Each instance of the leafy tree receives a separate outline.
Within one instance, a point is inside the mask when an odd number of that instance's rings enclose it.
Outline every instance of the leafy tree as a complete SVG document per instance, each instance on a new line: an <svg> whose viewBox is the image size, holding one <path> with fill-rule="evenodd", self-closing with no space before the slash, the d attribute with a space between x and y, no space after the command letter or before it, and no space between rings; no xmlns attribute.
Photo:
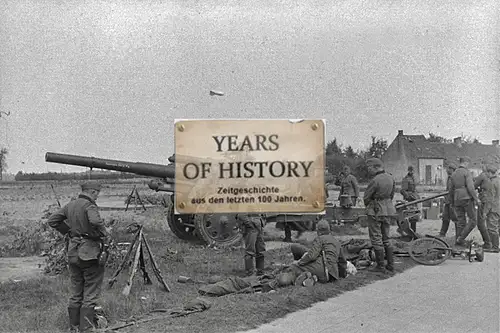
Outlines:
<svg viewBox="0 0 500 333"><path fill-rule="evenodd" d="M374 136L371 136L371 145L368 151L368 156L370 157L374 157L381 158L383 154L384 154L388 147L387 140L381 139L383 138L378 138Z"/></svg>
<svg viewBox="0 0 500 333"><path fill-rule="evenodd" d="M480 142L477 137L474 137L474 138L470 136L463 136L462 138L462 142L468 144L480 144Z"/></svg>
<svg viewBox="0 0 500 333"><path fill-rule="evenodd" d="M429 138L427 139L429 142L442 143L451 143L452 141L451 139L447 139L441 136L437 135L433 133L429 133Z"/></svg>
<svg viewBox="0 0 500 333"><path fill-rule="evenodd" d="M333 140L327 143L326 150L326 155L338 155L336 156L342 155L342 150L341 145L338 144L336 138L333 139Z"/></svg>
<svg viewBox="0 0 500 333"><path fill-rule="evenodd" d="M2 148L1 150L0 148L0 182L2 179L2 174L7 170L7 166L6 157L8 155L8 151L6 148Z"/></svg>
<svg viewBox="0 0 500 333"><path fill-rule="evenodd" d="M352 146L348 145L344 150L343 153L344 154L346 158L350 159L354 159L358 157L358 154L353 150Z"/></svg>

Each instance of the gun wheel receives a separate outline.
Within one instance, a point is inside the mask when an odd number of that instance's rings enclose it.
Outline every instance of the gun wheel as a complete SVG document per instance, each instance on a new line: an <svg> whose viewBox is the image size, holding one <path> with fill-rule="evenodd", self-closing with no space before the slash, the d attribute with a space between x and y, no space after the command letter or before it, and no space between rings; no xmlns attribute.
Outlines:
<svg viewBox="0 0 500 333"><path fill-rule="evenodd" d="M423 237L415 240L411 242L409 249L409 254L412 259L416 262L423 265L430 265L428 266L438 265L450 258L452 254L452 250L447 243L442 240L438 238Z"/></svg>
<svg viewBox="0 0 500 333"><path fill-rule="evenodd" d="M239 245L242 239L242 235L240 232L240 224L236 219L236 214L197 214L194 220L196 231L200 237L206 244L218 247L229 247Z"/></svg>
<svg viewBox="0 0 500 333"><path fill-rule="evenodd" d="M198 240L199 238L195 232L194 221L194 216L185 214L186 215L174 215L174 208L173 204L169 204L167 211L167 222L171 231L175 234L174 235L181 239L190 241L194 240Z"/></svg>

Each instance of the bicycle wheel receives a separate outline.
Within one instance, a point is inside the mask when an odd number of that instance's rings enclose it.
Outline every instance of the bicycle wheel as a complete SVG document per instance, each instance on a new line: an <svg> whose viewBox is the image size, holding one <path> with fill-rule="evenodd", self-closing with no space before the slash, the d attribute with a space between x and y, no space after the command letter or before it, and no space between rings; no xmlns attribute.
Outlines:
<svg viewBox="0 0 500 333"><path fill-rule="evenodd" d="M433 238L425 237L414 240L410 245L409 250L409 254L412 259L416 262L423 265L438 265L450 258L452 254L452 249L443 241L438 238Z"/></svg>

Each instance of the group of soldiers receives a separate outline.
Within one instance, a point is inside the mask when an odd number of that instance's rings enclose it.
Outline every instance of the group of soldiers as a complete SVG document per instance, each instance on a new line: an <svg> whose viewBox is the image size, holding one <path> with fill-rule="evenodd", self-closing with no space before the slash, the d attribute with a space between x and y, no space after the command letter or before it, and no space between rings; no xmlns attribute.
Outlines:
<svg viewBox="0 0 500 333"><path fill-rule="evenodd" d="M447 169L448 174L447 189L448 193L445 197L442 218L443 223L439 236L445 237L451 220L455 222L456 230L456 246L463 246L468 235L477 225L484 242L483 247L486 252L499 253L500 198L500 180L497 174L498 169L494 164L488 163L483 164L483 173L474 180L468 168L470 161L469 157L460 157L458 166L450 162ZM389 229L397 218L396 208L393 201L396 190L394 177L385 171L381 159L371 158L365 161L371 178L363 197L368 223L369 236L375 255L376 265L369 268L369 270L385 273L394 272L394 259L393 248L389 240ZM320 221L317 226L318 237L314 241L310 250L294 243L291 248L295 260L289 271L288 282L301 276L305 271L317 276L320 282L335 280L343 276L345 263L339 241L330 236L329 224L325 221ZM246 214L241 217L244 226L245 248L245 267L247 275L254 274L253 258L256 260L257 275L263 274L265 245L263 239L264 220L257 214L251 215ZM348 197L348 206L356 206L359 196L359 187L357 181L347 165L342 171L343 175L340 180L340 190L339 199ZM412 202L420 199L413 167L409 166L407 175L402 179L400 193L405 201ZM410 218L410 227L415 232L419 216Z"/></svg>
<svg viewBox="0 0 500 333"><path fill-rule="evenodd" d="M99 214L96 202L101 190L100 183L90 181L82 184L82 191L78 198L72 201L50 216L48 222L51 227L68 237L68 249L67 253L71 288L71 294L68 306L70 330L84 332L92 330L97 324L95 310L99 299L104 276L105 254L110 243L110 236ZM451 220L456 225L456 245L463 245L467 236L477 225L483 238L485 251L499 253L500 197L500 180L497 174L497 167L493 164L484 163L482 174L474 180L468 168L470 158L462 157L458 166L450 163L447 169L448 174L447 189L449 193L445 198L440 236L445 237ZM381 160L377 158L366 159L368 171L372 178L362 198L365 206L368 223L369 236L375 255L376 264L368 270L386 273L394 271L394 258L392 245L389 241L389 229L396 216L396 209L393 201L396 189L394 177L385 171ZM310 249L298 244L293 244L291 250L295 260L279 278L279 285L288 285L297 280L315 277L320 282L334 281L346 275L346 261L343 255L340 242L331 235L329 222L323 220L317 223L317 236ZM265 222L260 214L238 214L237 218L241 221L245 247L244 263L246 275L264 275L264 259L265 245L263 237ZM350 172L349 167L344 167L339 200L342 196L351 198L349 205L356 206L359 196L359 188L357 180ZM419 198L416 187L417 183L411 166L402 182L401 193L406 201L413 201ZM416 230L416 222L411 226Z"/></svg>
<svg viewBox="0 0 500 333"><path fill-rule="evenodd" d="M484 242L483 247L485 252L499 253L500 195L500 179L497 174L498 168L494 163L484 162L482 168L482 172L477 178L473 179L472 175L468 168L470 161L468 157L460 158L458 168L455 164L449 163L447 171L448 175L447 190L449 193L445 198L445 204L442 219L443 223L439 236L445 237L451 220L455 223L455 233L456 245L462 246L470 232L477 226Z"/></svg>

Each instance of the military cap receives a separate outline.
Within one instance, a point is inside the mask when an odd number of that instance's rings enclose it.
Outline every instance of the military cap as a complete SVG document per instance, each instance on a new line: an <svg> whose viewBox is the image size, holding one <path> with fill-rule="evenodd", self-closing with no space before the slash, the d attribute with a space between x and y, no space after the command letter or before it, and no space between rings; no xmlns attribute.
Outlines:
<svg viewBox="0 0 500 333"><path fill-rule="evenodd" d="M462 163L467 162L471 162L471 159L467 156L463 156L459 158L459 162Z"/></svg>
<svg viewBox="0 0 500 333"><path fill-rule="evenodd" d="M457 168L457 167L456 163L452 162L449 162L447 167L451 169L456 170Z"/></svg>
<svg viewBox="0 0 500 333"><path fill-rule="evenodd" d="M326 232L330 232L330 227L329 223L325 220L320 220L322 221L319 221L316 227L317 231Z"/></svg>
<svg viewBox="0 0 500 333"><path fill-rule="evenodd" d="M366 160L366 161L367 166L372 166L376 167L377 166L381 167L383 165L382 161L378 158L370 158Z"/></svg>
<svg viewBox="0 0 500 333"><path fill-rule="evenodd" d="M84 192L84 190L88 190L90 189L99 191L101 190L101 186L100 183L93 181L89 181L87 182L86 182L81 185L81 188Z"/></svg>
<svg viewBox="0 0 500 333"><path fill-rule="evenodd" d="M495 174L498 170L497 166L493 164L488 164L487 167L486 171L487 169L487 171L492 173Z"/></svg>
<svg viewBox="0 0 500 333"><path fill-rule="evenodd" d="M409 166L408 169L408 171L414 171L414 167L413 166Z"/></svg>

